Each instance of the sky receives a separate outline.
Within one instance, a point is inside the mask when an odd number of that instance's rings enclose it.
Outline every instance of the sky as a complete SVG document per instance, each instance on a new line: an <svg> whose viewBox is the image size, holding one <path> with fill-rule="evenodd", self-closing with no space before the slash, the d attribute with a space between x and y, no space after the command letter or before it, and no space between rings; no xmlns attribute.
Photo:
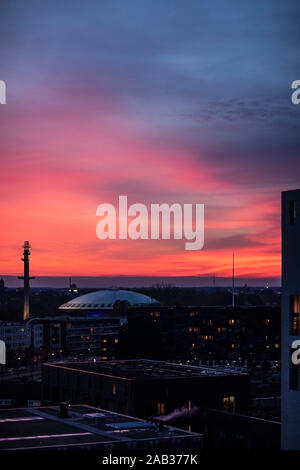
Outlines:
<svg viewBox="0 0 300 470"><path fill-rule="evenodd" d="M236 255L236 275L249 278L279 278L280 271L280 191L300 188L300 108L291 103L291 82L300 78L300 3L295 0L255 0L248 2L229 0L63 0L7 0L0 3L0 79L6 82L8 104L0 106L0 213L2 229L0 233L0 274L17 275L22 271L21 255L23 240L30 240L32 246L31 269L35 276L211 276L230 276L232 252ZM128 195L128 204L179 203L205 204L205 245L201 251L185 251L183 240L99 240L96 236L96 207L102 203L117 204L119 195Z"/></svg>

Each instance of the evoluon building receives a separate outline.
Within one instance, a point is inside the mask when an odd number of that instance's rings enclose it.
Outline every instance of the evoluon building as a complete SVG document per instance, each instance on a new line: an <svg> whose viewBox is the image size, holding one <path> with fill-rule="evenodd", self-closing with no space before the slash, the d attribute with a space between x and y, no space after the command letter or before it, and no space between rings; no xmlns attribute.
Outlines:
<svg viewBox="0 0 300 470"><path fill-rule="evenodd" d="M69 314L80 314L84 313L88 316L98 316L100 317L104 315L113 313L115 305L119 302L125 302L131 306L144 306L158 303L155 299L140 293L134 291L115 289L107 289L93 292L80 296L65 303L58 308Z"/></svg>
<svg viewBox="0 0 300 470"><path fill-rule="evenodd" d="M44 343L50 350L51 355L55 357L74 356L99 356L102 360L110 359L114 359L117 345L120 326L125 322L125 311L114 309L115 303L124 301L131 306L143 306L157 303L154 299L136 292L124 290L102 290L83 295L73 299L58 308L64 314L60 315L40 318L36 318L30 321L39 324L43 324L44 334Z"/></svg>

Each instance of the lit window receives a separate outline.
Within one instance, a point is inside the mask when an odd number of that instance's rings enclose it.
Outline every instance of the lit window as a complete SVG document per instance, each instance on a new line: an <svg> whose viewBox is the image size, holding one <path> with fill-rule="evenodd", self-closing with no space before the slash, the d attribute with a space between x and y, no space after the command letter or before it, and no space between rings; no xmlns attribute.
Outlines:
<svg viewBox="0 0 300 470"><path fill-rule="evenodd" d="M300 311L300 296L298 295L291 295L290 298L290 334L293 335L298 335L299 333L299 327L300 321L299 323Z"/></svg>
<svg viewBox="0 0 300 470"><path fill-rule="evenodd" d="M235 321L234 319L230 319L229 321L229 325L234 325Z"/></svg>
<svg viewBox="0 0 300 470"><path fill-rule="evenodd" d="M224 411L233 412L234 414L235 410L235 396L228 396L223 398L223 409Z"/></svg>
<svg viewBox="0 0 300 470"><path fill-rule="evenodd" d="M158 415L164 415L165 413L165 403L159 402L157 404L157 409Z"/></svg>
<svg viewBox="0 0 300 470"><path fill-rule="evenodd" d="M116 344L119 342L118 338L115 338L114 341L115 345Z"/></svg>
<svg viewBox="0 0 300 470"><path fill-rule="evenodd" d="M115 395L116 395L117 391L116 385L115 382L112 386L112 394Z"/></svg>
<svg viewBox="0 0 300 470"><path fill-rule="evenodd" d="M267 327L270 323L270 319L265 319L264 322L264 323Z"/></svg>

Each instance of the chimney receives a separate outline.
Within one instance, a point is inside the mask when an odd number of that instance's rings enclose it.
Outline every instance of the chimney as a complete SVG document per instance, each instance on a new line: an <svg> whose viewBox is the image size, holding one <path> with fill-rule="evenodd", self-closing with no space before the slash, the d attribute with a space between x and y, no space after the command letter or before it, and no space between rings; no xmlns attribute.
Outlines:
<svg viewBox="0 0 300 470"><path fill-rule="evenodd" d="M69 407L68 403L64 402L61 402L60 405L60 413L59 417L64 419L69 417L68 408Z"/></svg>

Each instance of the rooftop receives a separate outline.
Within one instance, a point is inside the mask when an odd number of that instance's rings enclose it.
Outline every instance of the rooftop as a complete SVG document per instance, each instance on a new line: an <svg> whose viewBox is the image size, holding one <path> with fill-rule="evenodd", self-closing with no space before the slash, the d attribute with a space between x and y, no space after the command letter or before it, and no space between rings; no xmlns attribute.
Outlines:
<svg viewBox="0 0 300 470"><path fill-rule="evenodd" d="M0 410L0 450L51 449L60 449L64 448L71 449L82 448L91 449L118 447L125 447L132 442L140 442L142 446L150 441L170 438L183 440L187 439L190 446L193 442L200 445L201 435L167 426L160 428L155 424L136 418L84 405L73 405L68 407L69 418L60 418L59 406L53 406L33 408Z"/></svg>
<svg viewBox="0 0 300 470"><path fill-rule="evenodd" d="M245 373L220 366L209 367L207 366L200 366L186 365L167 362L142 359L137 360L126 360L104 361L95 362L57 363L46 364L47 366L73 370L79 370L83 372L102 375L132 379L176 378L189 377L225 376L238 375L245 375Z"/></svg>

